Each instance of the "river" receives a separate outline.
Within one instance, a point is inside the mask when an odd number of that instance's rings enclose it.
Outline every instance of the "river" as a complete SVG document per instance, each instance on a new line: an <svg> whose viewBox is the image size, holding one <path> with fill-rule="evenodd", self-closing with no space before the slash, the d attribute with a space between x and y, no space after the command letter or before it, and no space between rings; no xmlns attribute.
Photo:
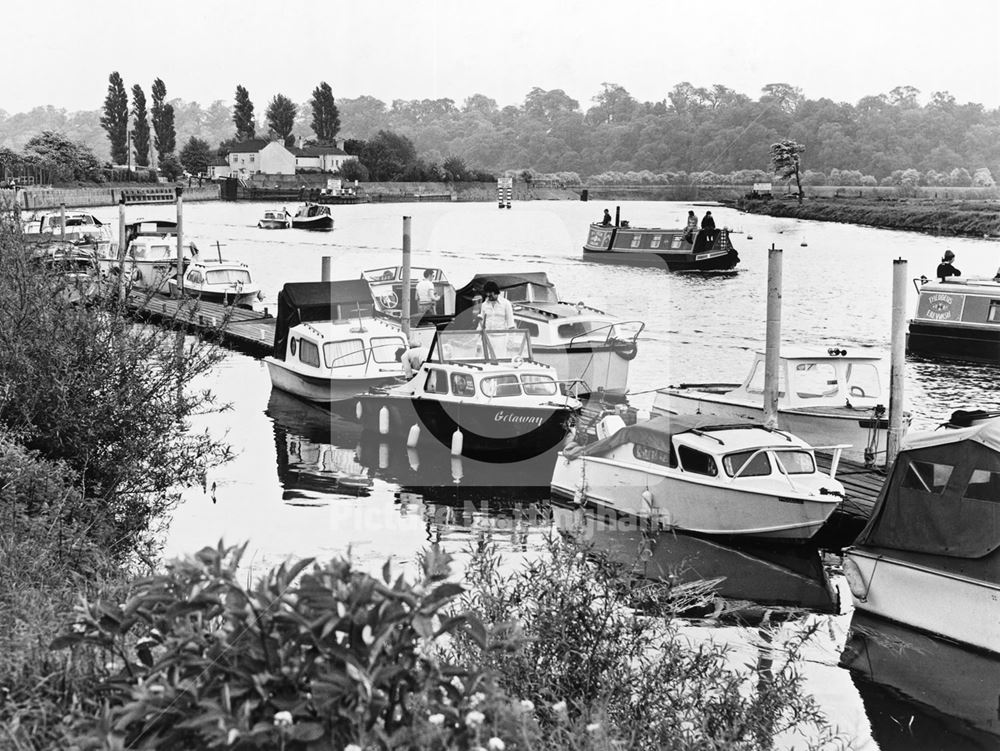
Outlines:
<svg viewBox="0 0 1000 751"><path fill-rule="evenodd" d="M605 204L577 202L523 202L501 211L492 203L361 204L334 208L334 232L267 231L256 228L263 204L201 203L184 206L184 230L205 252L247 261L261 282L270 311L283 282L319 280L322 256L333 257L333 278L357 278L362 270L401 263L402 216L412 216L412 265L440 267L457 287L479 272L546 271L564 300L579 301L646 324L629 378L633 404L648 408L654 388L682 381L740 381L764 342L768 248L783 249L782 340L789 343L862 349L889 357L893 258L906 259L910 278L932 274L944 250L950 248L965 275L992 276L1000 262L997 243L745 214L712 205L717 225L731 228L741 260L736 273L725 275L673 275L660 270L584 263L580 255L589 222L599 219ZM472 541L490 539L507 552L511 565L542 548L546 535L574 524L574 512L549 507L546 465L493 468L439 454L416 454L359 441L358 427L272 390L263 362L232 352L216 370L197 385L212 388L232 409L198 419L196 426L227 436L239 456L211 473L206 488L190 490L173 517L165 543L166 556L188 553L223 538L230 543L248 540L249 568L259 571L288 557L351 555L358 565L376 572L389 555L405 566L432 540L456 552ZM703 576L726 575L723 596L776 608L795 606L804 610L783 628L820 625L805 667L808 684L851 749L911 749L915 738L932 741L928 748L1000 747L997 701L961 701L963 682L996 665L972 659L972 668L941 649L948 690L934 689L941 681L930 656L937 644L921 643L919 660L904 650L880 662L875 648L899 637L878 638L877 625L852 636L850 597L842 578L814 552L746 551L665 536L648 555L660 566L689 565ZM994 368L907 361L904 393L916 427L933 427L958 408L998 408ZM763 648L752 625L702 619L692 622L691 634L732 644L737 662L755 661ZM681 226L690 207L703 216L706 207L684 203L624 202L620 214L635 226ZM606 533L593 525L585 527L596 544L624 551L636 541L627 531ZM128 220L174 217L174 207L129 206ZM926 686L905 667L917 662L925 666ZM98 216L117 223L116 209L97 209ZM917 297L910 286L907 312L911 314ZM900 700L899 691L920 700ZM781 745L796 747L791 736Z"/></svg>

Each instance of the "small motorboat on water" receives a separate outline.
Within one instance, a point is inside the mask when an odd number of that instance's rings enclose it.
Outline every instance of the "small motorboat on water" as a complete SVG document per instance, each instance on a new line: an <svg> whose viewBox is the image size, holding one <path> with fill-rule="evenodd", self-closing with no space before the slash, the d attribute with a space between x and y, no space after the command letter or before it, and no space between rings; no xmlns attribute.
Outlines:
<svg viewBox="0 0 1000 751"><path fill-rule="evenodd" d="M92 214L84 212L49 212L36 212L22 224L23 237L28 241L43 242L57 241L91 249L99 256L111 255L115 248L110 226Z"/></svg>
<svg viewBox="0 0 1000 751"><path fill-rule="evenodd" d="M574 384L560 383L552 367L534 361L527 332L520 330L487 331L446 329L435 332L426 360L407 383L375 390L357 398L356 415L366 430L406 436L408 444L437 440L455 454L495 462L518 461L543 454L559 444L575 421L582 404L571 393Z"/></svg>
<svg viewBox="0 0 1000 751"><path fill-rule="evenodd" d="M123 261L122 270L132 289L150 292L163 292L168 289L170 280L177 275L178 262L177 237L172 235L139 235L129 242ZM193 243L185 242L181 252L181 273L185 272L192 260L198 253L198 249ZM102 269L114 274L118 274L118 260L113 258L101 258Z"/></svg>
<svg viewBox="0 0 1000 751"><path fill-rule="evenodd" d="M349 399L372 388L402 380L404 371L397 354L406 348L406 341L398 329L373 315L370 289L361 279L330 282L287 283L279 294L273 355L265 358L273 386L313 402L334 403Z"/></svg>
<svg viewBox="0 0 1000 751"><path fill-rule="evenodd" d="M626 426L619 416L605 416L598 426L599 440L586 446L566 445L554 468L551 484L553 494L590 504L630 517L647 520L660 527L698 534L801 542L813 537L837 508L844 496L844 487L833 477L839 457L835 457L830 476L818 470L812 446L790 433L768 429L758 424L732 422L702 415L669 415Z"/></svg>
<svg viewBox="0 0 1000 751"><path fill-rule="evenodd" d="M298 207L291 219L292 228L320 231L326 231L334 229L334 221L329 206L308 202Z"/></svg>
<svg viewBox="0 0 1000 751"><path fill-rule="evenodd" d="M633 227L626 222L616 224L591 223L583 251L584 260L665 268L675 272L708 272L731 271L740 260L727 229L700 229L688 236L684 228L655 228Z"/></svg>
<svg viewBox="0 0 1000 751"><path fill-rule="evenodd" d="M924 278L914 281L919 296L915 315L909 323L906 347L908 354L935 359L960 360L1000 366L1000 274L992 278L974 278L950 277L941 282L930 282Z"/></svg>
<svg viewBox="0 0 1000 751"><path fill-rule="evenodd" d="M287 209L267 209L258 221L257 227L264 229L286 229L292 226L291 218Z"/></svg>
<svg viewBox="0 0 1000 751"><path fill-rule="evenodd" d="M250 307L262 298L260 286L254 279L250 269L246 263L222 259L214 260L193 260L188 263L183 279L183 291L185 296L206 301L241 307ZM175 276L167 280L171 294L179 286Z"/></svg>

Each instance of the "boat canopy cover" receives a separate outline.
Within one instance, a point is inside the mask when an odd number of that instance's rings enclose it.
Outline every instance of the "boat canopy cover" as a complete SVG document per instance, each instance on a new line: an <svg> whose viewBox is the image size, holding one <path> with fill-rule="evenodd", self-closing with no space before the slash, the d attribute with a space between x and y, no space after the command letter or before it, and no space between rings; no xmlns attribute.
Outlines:
<svg viewBox="0 0 1000 751"><path fill-rule="evenodd" d="M665 415L632 425L623 427L608 437L585 446L581 454L586 455L602 455L610 452L617 447L631 443L638 443L666 453L671 452L671 440L674 435L694 430L717 430L736 427L741 428L760 426L758 421L728 418L724 424L717 415Z"/></svg>
<svg viewBox="0 0 1000 751"><path fill-rule="evenodd" d="M483 296L483 287L488 280L496 283L501 291L511 288L529 284L539 285L545 287L553 287L545 272L525 272L514 274L477 274L463 287L456 291L456 313L460 313L472 307L474 303L473 299L476 295Z"/></svg>
<svg viewBox="0 0 1000 751"><path fill-rule="evenodd" d="M900 453L878 500L871 519L856 541L856 546L888 549L908 560L1000 584L1000 419L994 419L963 429L934 431L911 436Z"/></svg>
<svg viewBox="0 0 1000 751"><path fill-rule="evenodd" d="M371 314L373 304L371 290L367 282L361 278L328 282L312 282L286 283L279 294L274 346L274 357L283 360L289 329L304 322L329 321L349 317L360 307L362 314Z"/></svg>

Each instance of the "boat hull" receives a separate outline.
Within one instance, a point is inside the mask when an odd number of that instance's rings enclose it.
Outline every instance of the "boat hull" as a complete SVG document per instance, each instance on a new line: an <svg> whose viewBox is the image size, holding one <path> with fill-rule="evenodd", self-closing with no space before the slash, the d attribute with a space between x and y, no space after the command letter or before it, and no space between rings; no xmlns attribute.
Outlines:
<svg viewBox="0 0 1000 751"><path fill-rule="evenodd" d="M593 224L583 249L584 260L665 268L671 271L730 271L739 263L739 255L729 242L729 234L725 229L709 233L703 230L693 242L686 240L682 229L607 227Z"/></svg>
<svg viewBox="0 0 1000 751"><path fill-rule="evenodd" d="M855 597L856 609L926 632L1000 655L1000 585L932 568L876 551L860 548L851 548L846 551L846 561L854 564L860 572L865 594L864 599Z"/></svg>
<svg viewBox="0 0 1000 751"><path fill-rule="evenodd" d="M950 322L937 323L924 321L911 320L907 337L906 349L908 354L928 358L966 361L1000 365L1000 328Z"/></svg>
<svg viewBox="0 0 1000 751"><path fill-rule="evenodd" d="M336 379L311 376L296 372L290 368L282 361L272 357L265 358L273 387L314 402L330 404L350 399L373 388L389 385L398 380L396 376L381 376L371 377L363 376Z"/></svg>
<svg viewBox="0 0 1000 751"><path fill-rule="evenodd" d="M384 406L387 411L388 422L386 433L409 438L412 425L420 427L418 444L433 440L451 449L456 429L462 432L462 455L486 461L499 462L519 461L543 454L562 443L575 418L576 410L561 405L522 407L502 405L453 402L388 394L368 394L359 397L360 420L365 430L381 433L380 412Z"/></svg>
<svg viewBox="0 0 1000 751"><path fill-rule="evenodd" d="M572 459L561 453L554 469L551 488L558 496L574 499L579 491L583 500L625 515L647 520L662 527L706 535L802 542L814 536L838 506L838 500L832 496L804 497L790 491L787 495L750 491L711 481L705 481L640 464L630 465L596 456L579 456Z"/></svg>
<svg viewBox="0 0 1000 751"><path fill-rule="evenodd" d="M258 223L258 228L265 229L287 229L290 225L288 221L274 220L260 220Z"/></svg>
<svg viewBox="0 0 1000 751"><path fill-rule="evenodd" d="M328 231L333 229L334 223L332 216L326 215L308 218L292 218L292 228L316 231Z"/></svg>

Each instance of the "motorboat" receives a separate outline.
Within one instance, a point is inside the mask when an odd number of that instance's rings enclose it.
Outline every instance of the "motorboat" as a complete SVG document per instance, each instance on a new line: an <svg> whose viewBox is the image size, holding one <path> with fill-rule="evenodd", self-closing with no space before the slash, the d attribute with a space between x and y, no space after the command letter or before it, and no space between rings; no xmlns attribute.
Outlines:
<svg viewBox="0 0 1000 751"><path fill-rule="evenodd" d="M919 296L914 317L909 322L906 349L908 354L935 359L960 360L1000 365L1000 274L992 279L951 277L942 282L930 282L923 278L914 281Z"/></svg>
<svg viewBox="0 0 1000 751"><path fill-rule="evenodd" d="M522 330L487 331L443 329L435 333L426 358L413 377L405 384L379 389L358 397L355 414L366 430L406 436L408 443L435 441L449 447L454 454L491 461L517 461L544 453L560 443L573 424L582 404L571 392L585 385L560 383L553 368L533 360L528 334Z"/></svg>
<svg viewBox="0 0 1000 751"><path fill-rule="evenodd" d="M251 307L263 297L259 284L254 279L250 269L246 263L229 260L198 259L189 262L183 277L183 292L185 296L206 301L241 307ZM179 286L175 276L167 281L172 295Z"/></svg>
<svg viewBox="0 0 1000 751"><path fill-rule="evenodd" d="M871 520L845 554L844 569L856 609L980 649L1000 654L1000 445L1000 417L997 413L957 410L942 428L907 435L877 502Z"/></svg>
<svg viewBox="0 0 1000 751"><path fill-rule="evenodd" d="M74 304L91 302L104 292L96 251L91 247L69 243L56 242L47 244L35 251L32 256L37 263L58 277L60 283L59 296L63 302Z"/></svg>
<svg viewBox="0 0 1000 751"><path fill-rule="evenodd" d="M732 243L728 229L697 230L689 237L684 228L654 228L632 227L626 221L615 224L594 223L590 225L587 239L583 247L583 260L664 268L676 272L708 272L731 271L739 262L739 255Z"/></svg>
<svg viewBox="0 0 1000 751"><path fill-rule="evenodd" d="M308 202L298 207L291 219L291 227L298 229L324 231L333 230L334 222L329 206Z"/></svg>
<svg viewBox="0 0 1000 751"><path fill-rule="evenodd" d="M843 458L872 465L878 453L885 450L888 431L888 421L884 404L888 402L888 391L883 389L879 371L880 357L836 347L827 348L785 347L780 351L777 378L778 388L777 416L778 426L812 444L849 444L850 448L844 450ZM655 394L651 414L705 414L725 419L741 417L762 422L764 410L765 374L765 352L758 351L744 383L685 383L660 389Z"/></svg>
<svg viewBox="0 0 1000 751"><path fill-rule="evenodd" d="M303 398L320 403L335 403L403 378L404 371L397 354L408 345L397 328L373 315L371 294L367 285L361 279L325 282L286 283L279 294L273 355L265 358L273 386Z"/></svg>
<svg viewBox="0 0 1000 751"><path fill-rule="evenodd" d="M638 353L638 338L645 324L640 321L620 319L581 301L573 303L560 300L555 286L544 272L478 274L457 292L456 311L457 316L472 313L478 300L484 299L483 286L489 280L495 282L513 307L515 326L530 334L533 357L538 361L553 366L560 380L585 380L593 389L623 395L627 389L630 363Z"/></svg>
<svg viewBox="0 0 1000 751"><path fill-rule="evenodd" d="M269 209L264 211L263 216L258 220L257 227L264 229L286 229L292 226L291 218L287 209Z"/></svg>
<svg viewBox="0 0 1000 751"><path fill-rule="evenodd" d="M141 235L129 242L122 264L124 279L128 281L132 289L150 292L165 292L169 286L169 280L177 274L178 264L177 237L170 235ZM185 242L181 250L181 274L185 271L198 252L197 247L189 242ZM118 269L117 260L101 258L102 269L109 268L112 274L117 273Z"/></svg>
<svg viewBox="0 0 1000 751"><path fill-rule="evenodd" d="M844 498L844 488L834 477L836 460L828 476L817 468L813 447L792 434L751 423L728 421L705 415L668 415L626 426L619 416L604 417L598 427L599 441L582 446L567 444L556 463L551 486L553 493L582 504L592 504L629 517L646 520L658 527L705 535L768 539L776 541L806 541L816 534Z"/></svg>
<svg viewBox="0 0 1000 751"><path fill-rule="evenodd" d="M410 330L423 345L429 346L437 325L451 321L455 314L456 291L440 268L411 267L409 285ZM361 276L369 285L374 303L376 315L401 323L403 315L403 266L386 266L362 271ZM417 285L429 270L437 301L431 310L420 311L416 291Z"/></svg>
<svg viewBox="0 0 1000 751"><path fill-rule="evenodd" d="M88 246L101 253L109 253L113 242L110 226L92 214L84 212L72 212L51 211L35 213L23 223L23 234L27 240L56 241Z"/></svg>

